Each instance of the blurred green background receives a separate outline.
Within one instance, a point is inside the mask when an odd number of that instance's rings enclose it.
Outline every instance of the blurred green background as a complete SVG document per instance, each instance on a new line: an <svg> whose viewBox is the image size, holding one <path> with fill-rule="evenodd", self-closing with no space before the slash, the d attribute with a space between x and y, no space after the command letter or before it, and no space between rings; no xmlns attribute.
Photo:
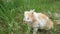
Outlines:
<svg viewBox="0 0 60 34"><path fill-rule="evenodd" d="M23 23L23 17L24 11L28 10L35 9L36 12L40 12L45 14L51 18L49 19L53 20L51 21L58 20L60 19L60 0L0 0L0 34L31 34L31 31L30 33L27 25ZM55 31L51 31L52 33L53 34L60 34L60 26L58 25L57 25L54 30ZM38 31L38 34L45 34L41 32L39 33Z"/></svg>

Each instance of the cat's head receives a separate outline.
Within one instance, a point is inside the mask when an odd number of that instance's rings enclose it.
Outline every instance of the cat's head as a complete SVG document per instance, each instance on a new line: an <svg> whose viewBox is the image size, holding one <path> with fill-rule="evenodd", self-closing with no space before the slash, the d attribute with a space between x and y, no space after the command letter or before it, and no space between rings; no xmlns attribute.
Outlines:
<svg viewBox="0 0 60 34"><path fill-rule="evenodd" d="M31 23L33 20L33 15L35 10L33 9L34 10L26 11L24 13L24 17L23 21L27 23Z"/></svg>

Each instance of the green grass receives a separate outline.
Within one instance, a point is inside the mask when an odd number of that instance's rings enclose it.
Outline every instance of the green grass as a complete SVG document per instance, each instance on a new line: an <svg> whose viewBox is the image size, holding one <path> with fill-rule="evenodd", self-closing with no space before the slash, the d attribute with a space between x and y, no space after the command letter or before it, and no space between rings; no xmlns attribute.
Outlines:
<svg viewBox="0 0 60 34"><path fill-rule="evenodd" d="M48 14L51 19L51 20L55 20L60 19L55 17L54 18L54 13L60 13L60 0L0 0L0 34L27 34L32 32L29 32L29 31L28 27L29 29L28 25L24 24L23 21L23 14L26 10L35 9L36 12L41 12L45 14ZM58 31L60 30L59 28L60 28L59 26L57 26L55 27L56 31L53 32L52 30L52 32L55 34L60 34ZM39 32L38 34L40 34Z"/></svg>

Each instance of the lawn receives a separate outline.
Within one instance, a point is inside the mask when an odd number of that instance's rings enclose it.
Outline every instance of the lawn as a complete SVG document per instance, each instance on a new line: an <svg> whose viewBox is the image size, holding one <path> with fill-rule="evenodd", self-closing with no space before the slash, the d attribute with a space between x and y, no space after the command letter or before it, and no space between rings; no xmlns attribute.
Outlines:
<svg viewBox="0 0 60 34"><path fill-rule="evenodd" d="M47 15L49 18L50 16L50 18L52 21L56 20L60 20L60 0L0 0L0 34L31 34L31 32L29 32L29 31L28 27L29 29L28 25L24 24L23 22L24 12L28 10L28 11L32 9L35 9L35 12L40 12ZM50 32L52 32L52 34L60 34L60 25L56 25L55 27L54 25L54 30ZM40 34L44 34L45 33L39 32L36 33ZM58 15L59 16L56 15L57 13Z"/></svg>

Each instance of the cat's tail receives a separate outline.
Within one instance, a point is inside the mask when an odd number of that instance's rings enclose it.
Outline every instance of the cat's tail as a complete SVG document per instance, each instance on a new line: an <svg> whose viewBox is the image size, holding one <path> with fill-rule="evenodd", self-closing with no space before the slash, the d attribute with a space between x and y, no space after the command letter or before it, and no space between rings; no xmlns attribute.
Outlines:
<svg viewBox="0 0 60 34"><path fill-rule="evenodd" d="M54 25L56 25L60 24L60 20L54 20L53 23L54 21Z"/></svg>

